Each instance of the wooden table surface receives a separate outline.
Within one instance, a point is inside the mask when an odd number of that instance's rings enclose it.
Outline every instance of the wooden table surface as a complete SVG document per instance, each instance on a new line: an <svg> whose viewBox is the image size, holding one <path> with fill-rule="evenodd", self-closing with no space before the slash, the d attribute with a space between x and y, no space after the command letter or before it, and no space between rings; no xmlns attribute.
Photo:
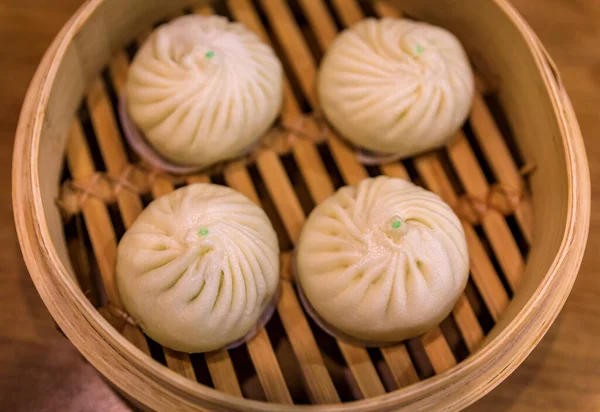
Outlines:
<svg viewBox="0 0 600 412"><path fill-rule="evenodd" d="M1 0L0 5L0 138L0 218L3 225L0 240L0 410L25 411L111 411L129 410L123 401L113 393L96 372L55 328L51 318L32 284L21 257L13 223L10 187L12 146L19 111L27 86L44 51L62 25L80 4L82 0ZM585 411L600 410L600 252L600 211L596 210L592 215L588 247L578 279L562 313L539 345L527 359L509 378L482 400L472 406L470 410L562 410ZM564 82L575 107L585 140L591 172L593 207L600 208L600 139L597 135L600 127L600 0L513 0L514 4L530 23L550 52L561 71Z"/></svg>

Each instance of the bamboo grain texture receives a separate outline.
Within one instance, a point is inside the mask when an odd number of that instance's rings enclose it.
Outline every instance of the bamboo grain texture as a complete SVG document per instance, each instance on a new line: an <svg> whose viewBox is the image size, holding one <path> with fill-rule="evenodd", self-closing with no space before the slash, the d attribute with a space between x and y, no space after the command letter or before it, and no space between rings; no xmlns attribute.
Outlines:
<svg viewBox="0 0 600 412"><path fill-rule="evenodd" d="M286 146L260 149L252 159L232 162L216 173L202 173L181 177L153 171L133 157L122 138L111 88L117 97L124 94L129 58L123 49L112 57L103 75L94 77L82 101L90 117L81 116L73 121L66 141L65 162L70 178L60 204L67 210L65 219L82 219L94 258L87 269L75 264L82 286L94 284L95 271L99 274L105 299L96 302L99 312L149 360L153 357L185 379L174 383L186 408L206 395L204 382L218 391L211 401L250 410L302 403L344 406L342 402L360 399L368 410L377 410L380 396L400 390L399 406L427 402L409 387L436 375L445 383L463 362L475 357L494 325L502 323L513 297L523 286L528 251L534 239L533 205L521 159L517 158L488 100L494 91L480 75L468 126L454 137L446 147L414 158L366 168L357 159L355 150L325 125L320 113L315 87L319 61L340 30L370 15L400 17L401 11L387 2L347 0L228 0L217 5L201 5L185 11L204 15L221 14L241 22L274 47L284 62L284 106L279 125L285 125ZM436 193L455 210L462 210L466 199L491 199L489 205L472 201L461 216L470 254L471 273L469 285L445 321L422 336L386 348L368 349L322 336L304 312L294 288L291 255L310 209L334 193L337 187L380 174L410 180ZM253 370L247 377L240 371L240 352L222 350L204 354L199 358L158 346L147 338L124 314L115 283L116 252L121 229L130 228L148 200L168 194L184 184L224 183L263 207L274 220L281 244L281 296L276 306L281 332L271 322L243 347ZM293 369L281 353L282 342L287 343L299 369ZM138 47L152 30L147 26L135 37ZM67 239L73 256L84 239ZM510 195L511 190L523 192L516 204ZM268 401L263 404L244 403L245 399ZM476 396L476 389L468 388L470 399ZM167 20L179 14L168 13Z"/></svg>

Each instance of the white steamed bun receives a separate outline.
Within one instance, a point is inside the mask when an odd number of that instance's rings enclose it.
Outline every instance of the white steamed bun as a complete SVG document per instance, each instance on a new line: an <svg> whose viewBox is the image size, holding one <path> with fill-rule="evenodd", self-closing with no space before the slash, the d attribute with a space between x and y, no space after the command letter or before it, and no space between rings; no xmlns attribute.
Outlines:
<svg viewBox="0 0 600 412"><path fill-rule="evenodd" d="M150 144L161 154L174 163L202 167L240 155L264 134L276 118L282 105L282 66L272 49L261 41L258 36L240 24L231 22L224 17L188 15L176 19L156 29L138 51L129 69L126 91L128 111L134 122L144 133Z"/></svg>
<svg viewBox="0 0 600 412"><path fill-rule="evenodd" d="M465 237L460 221L450 208L436 195L404 180L382 176L364 180L357 185L343 187L312 211L301 233L296 256L298 282L306 299L318 317L335 330L347 336L366 342L389 343L414 337L425 332L442 321L450 312L466 286L469 273L469 260Z"/></svg>
<svg viewBox="0 0 600 412"><path fill-rule="evenodd" d="M255 325L275 295L279 280L279 250L277 236L264 211L238 192L223 186L208 184L195 184L177 190L153 201L141 214L119 242L116 271L117 285L125 308L146 334L159 343L172 349L192 353L218 349L245 336Z"/></svg>
<svg viewBox="0 0 600 412"><path fill-rule="evenodd" d="M370 18L359 22L339 35L328 50L320 67L318 79L318 93L322 111L331 124L348 140L357 146L376 152L407 157L441 146L459 129L469 114L474 92L474 78L466 55L459 41L449 32L439 27L406 19L385 18L380 20Z"/></svg>

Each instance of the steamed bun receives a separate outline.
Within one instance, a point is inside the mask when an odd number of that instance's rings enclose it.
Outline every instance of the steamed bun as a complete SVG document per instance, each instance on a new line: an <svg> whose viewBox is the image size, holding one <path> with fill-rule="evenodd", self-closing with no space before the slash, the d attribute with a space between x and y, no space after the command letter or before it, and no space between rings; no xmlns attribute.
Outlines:
<svg viewBox="0 0 600 412"><path fill-rule="evenodd" d="M450 208L436 195L404 180L380 176L364 180L357 185L343 187L312 211L301 233L296 254L297 278L302 292L311 307L309 311L315 312L321 320L338 332L364 342L392 343L422 334L442 321L450 312L466 286L469 273L469 260L465 237L460 221Z"/></svg>
<svg viewBox="0 0 600 412"><path fill-rule="evenodd" d="M282 105L282 66L272 49L261 41L258 36L240 24L231 22L224 17L188 15L176 19L156 29L138 51L129 70L126 90L129 115L156 151L174 163L202 167L239 155L249 148L265 133L276 118Z"/></svg>
<svg viewBox="0 0 600 412"><path fill-rule="evenodd" d="M317 87L321 108L326 118L342 136L357 146L379 153L396 154L400 157L408 157L443 145L461 126L469 114L474 92L474 78L466 55L461 45L454 35L439 27L406 19L385 18L380 20L370 18L359 22L339 35L328 50L320 67Z"/></svg>
<svg viewBox="0 0 600 412"><path fill-rule="evenodd" d="M191 353L209 351L221 348L245 336L255 325L275 295L279 280L279 249L276 234L264 211L238 192L223 186L208 184L195 184L177 190L153 201L141 214L119 242L116 272L117 284L124 307L146 334L159 343L172 349Z"/></svg>

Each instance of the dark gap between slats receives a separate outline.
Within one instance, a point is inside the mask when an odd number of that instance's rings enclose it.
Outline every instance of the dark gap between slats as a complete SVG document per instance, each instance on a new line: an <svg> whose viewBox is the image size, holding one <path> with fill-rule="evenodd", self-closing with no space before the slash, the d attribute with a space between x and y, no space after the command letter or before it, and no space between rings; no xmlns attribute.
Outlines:
<svg viewBox="0 0 600 412"><path fill-rule="evenodd" d="M491 262L495 269L495 270L509 297L512 298L513 292L503 271L496 257L493 252L491 244L481 225L474 225L473 227L475 230L490 259Z"/></svg>
<svg viewBox="0 0 600 412"><path fill-rule="evenodd" d="M484 97L485 102L491 114L507 145L513 159L519 168L524 166L525 162L518 146L507 116L496 94L491 94Z"/></svg>
<svg viewBox="0 0 600 412"><path fill-rule="evenodd" d="M64 222L63 226L65 238L68 244L72 240L78 241L82 247L83 245L83 239L79 239L79 231L77 228L77 220L82 218L80 214L77 214L65 222Z"/></svg>
<svg viewBox="0 0 600 412"><path fill-rule="evenodd" d="M217 173L212 175L211 174L210 178L213 183L218 185L227 186L223 173Z"/></svg>
<svg viewBox="0 0 600 412"><path fill-rule="evenodd" d="M422 342L420 338L415 338L405 341L405 345L410 358L420 380L423 380L430 377L435 375L435 372L428 357Z"/></svg>
<svg viewBox="0 0 600 412"><path fill-rule="evenodd" d="M126 230L119 208L117 203L110 203L106 205L109 213L110 217L114 230L117 242L119 242L121 238L124 234Z"/></svg>
<svg viewBox="0 0 600 412"><path fill-rule="evenodd" d="M146 339L150 352L151 357L158 362L165 366L167 366L166 359L163 350L162 346L153 340L149 337L145 335Z"/></svg>
<svg viewBox="0 0 600 412"><path fill-rule="evenodd" d="M446 149L442 149L437 151L437 157L443 169L445 174L450 182L453 189L457 197L464 195L466 191L459 178L453 166Z"/></svg>
<svg viewBox="0 0 600 412"><path fill-rule="evenodd" d="M366 165L364 166L367 172L370 177L376 177L382 174L380 168L376 165Z"/></svg>
<svg viewBox="0 0 600 412"><path fill-rule="evenodd" d="M95 170L101 172L106 171L106 167L102 158L100 149L97 141L95 132L92 124L88 106L87 107L87 102L83 101L78 111L77 117L80 121L92 158Z"/></svg>
<svg viewBox="0 0 600 412"><path fill-rule="evenodd" d="M281 251L289 251L294 249L286 229L269 192L255 164L248 166L248 171L257 193L262 204L262 207L269 218L277 234Z"/></svg>
<svg viewBox="0 0 600 412"><path fill-rule="evenodd" d="M312 31L309 22L304 14L302 9L297 0L289 0L288 3L290 9L296 22L311 53L314 59L316 64L318 65L322 58L323 54L316 37Z"/></svg>
<svg viewBox="0 0 600 412"><path fill-rule="evenodd" d="M133 40L132 40L126 45L124 49L130 63L132 61L138 49L137 40L135 39Z"/></svg>
<svg viewBox="0 0 600 412"><path fill-rule="evenodd" d="M94 254L91 249L91 245L86 245L85 238L87 236L87 230L84 223L82 214L77 214L67 221L64 225L65 238L68 245L69 256L73 266L77 280L81 289L84 294L94 307L99 307L101 299L100 293L97 286L97 281L94 276L92 263L96 261L89 256Z"/></svg>
<svg viewBox="0 0 600 412"><path fill-rule="evenodd" d="M271 42L273 48L282 64L284 71L289 82L290 83L293 94L303 113L312 113L312 107L302 92L302 89L298 80L295 75L291 65L277 37L274 32L262 7L257 0L252 0L252 2L259 18L262 23L266 33Z"/></svg>
<svg viewBox="0 0 600 412"><path fill-rule="evenodd" d="M359 0L358 3L365 17L372 17L376 18L377 14L371 2L372 1L364 0Z"/></svg>
<svg viewBox="0 0 600 412"><path fill-rule="evenodd" d="M148 192L140 195L140 199L144 208L146 208L153 200L152 194Z"/></svg>
<svg viewBox="0 0 600 412"><path fill-rule="evenodd" d="M204 354L190 354L190 360L192 364L195 375L197 382L209 387L214 388L214 384L212 380Z"/></svg>
<svg viewBox="0 0 600 412"><path fill-rule="evenodd" d="M176 190L183 187L187 185L187 181L186 183L183 179L182 181L179 181L174 184L174 189Z"/></svg>
<svg viewBox="0 0 600 412"><path fill-rule="evenodd" d="M331 152L327 144L328 143L320 143L316 145L320 156L323 162L334 187L336 190L343 186L344 186L344 181L342 176L334 160Z"/></svg>
<svg viewBox="0 0 600 412"><path fill-rule="evenodd" d="M486 306L484 301L479 291L474 283L470 277L465 290L465 294L470 304L485 335L489 333L495 324L495 323L489 311Z"/></svg>
<svg viewBox="0 0 600 412"><path fill-rule="evenodd" d="M525 258L527 258L529 251L530 247L524 236L522 231L514 215L510 215L505 217L506 222L510 229L522 255Z"/></svg>
<svg viewBox="0 0 600 412"><path fill-rule="evenodd" d="M213 8L216 14L227 18L232 21L234 20L233 15L230 10L229 8L228 1L218 1L214 2L210 2L210 4Z"/></svg>
<svg viewBox="0 0 600 412"><path fill-rule="evenodd" d="M492 170L487 159L486 158L473 131L469 118L463 126L463 131L480 166L484 174L486 179L490 185L498 182Z"/></svg>
<svg viewBox="0 0 600 412"><path fill-rule="evenodd" d="M328 10L330 14L338 32L344 29L344 25L343 25L341 20L338 16L331 2L331 0L324 0L323 2Z"/></svg>
<svg viewBox="0 0 600 412"><path fill-rule="evenodd" d="M62 168L61 172L60 183L61 185L65 183L67 181L72 180L72 176L69 169L68 164L65 157L62 162Z"/></svg>
<svg viewBox="0 0 600 412"><path fill-rule="evenodd" d="M416 168L412 159L413 158L410 158L402 160L402 164L403 164L412 182L417 185L423 187L425 187L424 181L423 181Z"/></svg>
<svg viewBox="0 0 600 412"><path fill-rule="evenodd" d="M457 324L452 313L440 324L440 328L457 362L461 362L469 356L469 351L460 332Z"/></svg>
<svg viewBox="0 0 600 412"><path fill-rule="evenodd" d="M136 163L141 160L139 156L132 149L123 138L124 135L120 117L118 113L119 99L116 91L108 68L105 68L102 72L101 76L106 90L108 95L114 118L118 127L119 135L123 141L126 153L127 158L129 163Z"/></svg>
<svg viewBox="0 0 600 412"><path fill-rule="evenodd" d="M248 352L247 345L242 345L228 351L243 395L246 398L263 401L267 401L266 396L258 378L257 374Z"/></svg>
<svg viewBox="0 0 600 412"><path fill-rule="evenodd" d="M266 327L267 332L280 367L294 404L310 404L311 402L305 390L305 384L300 366L284 328L277 312L276 311Z"/></svg>
<svg viewBox="0 0 600 412"><path fill-rule="evenodd" d="M391 392L398 389L398 387L391 371L384 359L381 352L378 348L367 348L367 351L372 362L375 367L376 371L384 386L387 392Z"/></svg>
<svg viewBox="0 0 600 412"><path fill-rule="evenodd" d="M315 204L311 196L306 183L302 174L298 167L296 162L292 154L288 153L280 157L298 199L306 216L308 216L315 206Z"/></svg>
<svg viewBox="0 0 600 412"><path fill-rule="evenodd" d="M98 307L106 306L108 300L103 280L93 248L85 219L80 219L84 248L85 248L88 261L88 265L90 270L90 280L94 289L96 294Z"/></svg>
<svg viewBox="0 0 600 412"><path fill-rule="evenodd" d="M280 129L285 132L286 128L286 127L283 121L283 118L282 113L279 113L276 118L272 125L271 129L267 130L261 137L262 138L266 137L271 131L273 129Z"/></svg>
<svg viewBox="0 0 600 412"><path fill-rule="evenodd" d="M153 23L152 28L155 29L159 27L159 26L168 22L169 20L165 18L162 18Z"/></svg>
<svg viewBox="0 0 600 412"><path fill-rule="evenodd" d="M332 379L335 388L342 402L349 402L360 398L355 397L353 393L353 388L357 388L358 386L348 367L335 339L324 331L317 325L314 322L311 317L305 314L307 320L310 328L316 341L325 365Z"/></svg>

